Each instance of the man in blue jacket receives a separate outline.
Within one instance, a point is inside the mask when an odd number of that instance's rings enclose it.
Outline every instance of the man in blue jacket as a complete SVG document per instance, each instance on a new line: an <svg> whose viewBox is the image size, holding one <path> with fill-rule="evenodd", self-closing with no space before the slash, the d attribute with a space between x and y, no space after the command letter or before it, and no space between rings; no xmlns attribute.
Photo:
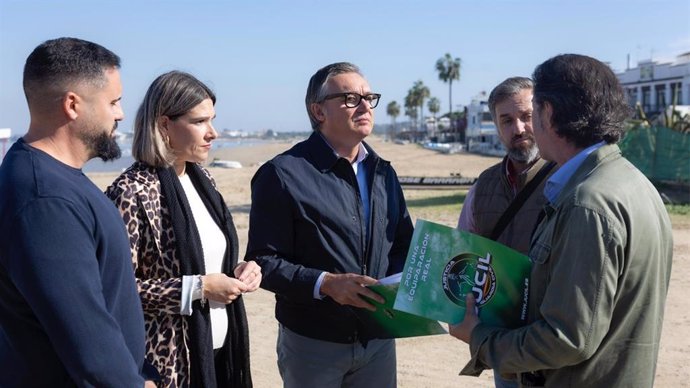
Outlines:
<svg viewBox="0 0 690 388"><path fill-rule="evenodd" d="M484 369L493 368L502 373L519 373L521 386L570 387L653 387L666 297L671 273L673 244L670 220L658 192L645 176L624 158L616 143L621 139L623 123L629 112L625 96L615 75L607 65L593 58L571 53L549 59L534 70L533 124L534 134L543 158L557 163L560 168L547 181L543 192L548 201L544 208L543 220L533 233L529 254L533 265L530 279L528 325L512 331L482 324L474 312L474 301L469 297L467 312L462 323L451 328L451 334L470 344L472 359L462 373L477 375Z"/></svg>
<svg viewBox="0 0 690 388"><path fill-rule="evenodd" d="M0 326L0 387L142 387L145 383L142 373L144 358L144 328L143 315L134 280L127 234L121 217L110 201L81 171L82 166L94 157L110 160L121 155L113 134L123 115L120 103L122 89L119 72L119 58L108 50L94 43L72 38L62 38L43 42L28 56L25 66L23 83L31 117L28 132L12 146L0 167Z"/></svg>
<svg viewBox="0 0 690 388"><path fill-rule="evenodd" d="M362 296L383 302L381 297L365 287L378 279L402 270L412 234L412 225L397 176L389 162L382 159L363 141L373 130L374 114L380 95L373 93L358 68L350 63L335 63L318 70L310 80L306 97L306 106L314 131L309 138L262 166L252 180L252 198L247 259L256 260L263 270L262 287L276 294L276 317L280 323L277 348L279 369L286 388L396 387L395 343L393 339L375 339L375 334L355 317L354 309L375 309Z"/></svg>

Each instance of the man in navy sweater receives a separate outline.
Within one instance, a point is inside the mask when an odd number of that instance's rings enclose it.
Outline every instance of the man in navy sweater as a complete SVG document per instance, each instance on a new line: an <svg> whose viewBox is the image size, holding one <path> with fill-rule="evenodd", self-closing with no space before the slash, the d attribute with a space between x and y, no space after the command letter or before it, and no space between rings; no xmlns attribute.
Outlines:
<svg viewBox="0 0 690 388"><path fill-rule="evenodd" d="M118 158L121 152L113 137L117 122L123 119L118 56L96 44L73 38L62 38L43 42L29 56L25 64L23 83L31 118L28 133L12 146L0 167L0 325L0 387L145 387L142 369L144 362L144 328L143 315L134 280L127 235L120 215L112 204L80 170L86 162L96 156L106 160Z"/></svg>

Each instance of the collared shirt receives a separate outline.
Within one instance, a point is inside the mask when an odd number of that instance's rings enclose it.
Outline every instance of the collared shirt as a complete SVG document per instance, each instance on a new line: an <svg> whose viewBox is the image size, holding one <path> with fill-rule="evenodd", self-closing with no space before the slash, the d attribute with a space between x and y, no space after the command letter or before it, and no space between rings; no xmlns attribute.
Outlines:
<svg viewBox="0 0 690 388"><path fill-rule="evenodd" d="M364 221L367 226L367 237L369 232L368 228L370 216L370 209L367 173L365 168L359 168L362 163L367 157L370 154L360 141L357 157L351 164L352 167L357 179L361 199L364 211L365 217ZM320 293L320 289L324 278L327 272L322 272L318 278L314 286L313 295L315 299L321 299L324 297ZM340 157L330 144L326 138L319 132L326 143L333 151L336 156Z"/></svg>
<svg viewBox="0 0 690 388"><path fill-rule="evenodd" d="M544 195L550 203L554 203L560 193L572 176L582 164L588 155L606 144L604 140L581 151L576 155L560 167L548 180L544 188Z"/></svg>
<svg viewBox="0 0 690 388"><path fill-rule="evenodd" d="M523 188L519 186L521 181L520 176L525 176L528 172L528 171L542 158L538 157L528 164L526 168L519 172L516 171L513 161L509 157L505 165L505 173L508 181L513 192L513 195L516 196L518 192Z"/></svg>
<svg viewBox="0 0 690 388"><path fill-rule="evenodd" d="M353 169L357 178L359 189L361 199L365 215L365 222L367 226L369 225L370 213L369 191L368 182L368 176L365 168L359 168L362 164L369 154L365 147L360 143L357 157L355 161L351 163Z"/></svg>

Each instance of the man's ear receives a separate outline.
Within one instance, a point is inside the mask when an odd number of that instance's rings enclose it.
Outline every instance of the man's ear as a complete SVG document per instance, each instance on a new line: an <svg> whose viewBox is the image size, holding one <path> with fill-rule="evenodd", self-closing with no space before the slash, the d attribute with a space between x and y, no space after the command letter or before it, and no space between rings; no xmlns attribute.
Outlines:
<svg viewBox="0 0 690 388"><path fill-rule="evenodd" d="M313 116L315 118L320 122L324 121L326 116L322 105L318 103L311 103L310 105L310 109Z"/></svg>
<svg viewBox="0 0 690 388"><path fill-rule="evenodd" d="M62 97L62 103L61 105L63 113L71 120L75 120L78 118L80 109L81 108L82 100L76 93L72 92L66 92Z"/></svg>
<svg viewBox="0 0 690 388"><path fill-rule="evenodd" d="M551 104L547 101L544 101L542 104L541 109L543 124L545 123L548 124L549 128L553 128L553 119L552 121L553 113L553 108Z"/></svg>

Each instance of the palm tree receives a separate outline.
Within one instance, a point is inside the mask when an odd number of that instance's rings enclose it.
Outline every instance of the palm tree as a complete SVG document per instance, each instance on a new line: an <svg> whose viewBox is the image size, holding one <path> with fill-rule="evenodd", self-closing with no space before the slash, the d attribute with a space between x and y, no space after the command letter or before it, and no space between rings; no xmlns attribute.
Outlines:
<svg viewBox="0 0 690 388"><path fill-rule="evenodd" d="M419 105L418 96L414 89L409 89L404 101L405 113L406 116L410 117L414 127L418 130L417 125L417 121L418 115L417 108ZM410 111L415 111L413 116L409 114Z"/></svg>
<svg viewBox="0 0 690 388"><path fill-rule="evenodd" d="M428 111L433 115L431 116L435 118L437 113L440 111L440 103L439 99L435 97L431 97L427 104Z"/></svg>
<svg viewBox="0 0 690 388"><path fill-rule="evenodd" d="M449 83L449 118L451 118L451 123L453 123L452 114L452 84L454 80L458 81L460 80L461 66L461 58L453 58L450 53L446 53L445 56L437 60L436 65L436 69L439 74L439 79L445 83Z"/></svg>
<svg viewBox="0 0 690 388"><path fill-rule="evenodd" d="M414 127L416 127L418 111L417 110L417 106L415 105L409 105L409 107L406 103L405 108L405 114L408 118L409 116L410 121ZM415 133L414 138L409 140L417 141L417 137L416 130L412 132Z"/></svg>
<svg viewBox="0 0 690 388"><path fill-rule="evenodd" d="M434 132L437 127L436 115L440 110L440 101L435 97L431 97L427 103L427 107L429 111L434 119L434 128L433 126ZM434 135L432 132L432 136Z"/></svg>
<svg viewBox="0 0 690 388"><path fill-rule="evenodd" d="M423 113L424 101L425 99L430 97L430 91L428 87L424 85L422 80L419 80L414 83L412 88L412 92L415 96L415 100L420 110L419 119L420 117L420 126L424 126L424 117Z"/></svg>
<svg viewBox="0 0 690 388"><path fill-rule="evenodd" d="M391 101L387 106L386 111L388 115L392 118L392 128L389 132L389 138L391 139L393 138L392 134L394 134L396 129L395 127L396 125L396 118L400 113L400 107L396 101Z"/></svg>

